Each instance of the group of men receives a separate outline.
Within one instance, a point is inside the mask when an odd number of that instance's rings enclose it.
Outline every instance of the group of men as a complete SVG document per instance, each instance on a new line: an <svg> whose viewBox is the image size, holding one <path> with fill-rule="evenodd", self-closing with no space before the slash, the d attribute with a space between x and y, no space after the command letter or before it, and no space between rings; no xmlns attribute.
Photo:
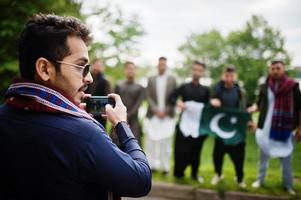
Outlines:
<svg viewBox="0 0 301 200"><path fill-rule="evenodd" d="M190 107L190 102L209 104L214 107L225 107L239 109L252 113L258 110L260 113L256 137L260 152L259 176L252 186L257 188L263 185L269 158L278 157L281 161L284 186L290 194L294 194L291 161L294 145L294 130L297 130L296 136L301 139L301 97L298 83L287 77L285 73L285 64L281 61L273 61L269 67L269 74L261 88L257 104L247 108L245 93L238 83L236 69L231 65L226 66L221 79L212 89L199 83L207 65L198 61L193 62L191 68L191 81L177 86L176 79L167 71L167 58L159 57L157 75L150 77L145 90L136 80L136 65L132 62L126 62L124 66L126 79L117 83L114 91L104 76L103 62L95 60L90 74L88 46L91 39L89 29L76 18L39 14L33 16L27 23L19 38L19 65L21 77L10 86L5 96L5 102L0 108L0 152L2 160L0 175L1 188L0 199L118 199L122 196L130 196L134 197L146 195L151 190L151 171L162 171L164 175L169 173L172 150L173 133L175 132L174 161L173 175L177 178L183 178L186 167L191 165L191 178L200 182L205 181L198 174L202 147L207 137L197 133L184 131L181 125L182 114ZM213 154L215 176L211 180L211 184L216 184L223 178L222 169L224 155L228 153L234 165L239 186L245 188L243 168L245 153L245 141L232 145L226 144L216 137ZM85 111L85 106L82 102L87 96L86 89L94 95L106 95L115 99L116 107L106 106L106 118L95 119ZM145 98L148 103L148 107L142 130L138 116L138 111ZM106 132L106 119L112 124L113 129L112 133L113 143ZM178 123L175 120L175 106L181 111ZM144 134L144 153L140 147L142 131ZM254 124L251 120L247 126L256 129Z"/></svg>
<svg viewBox="0 0 301 200"><path fill-rule="evenodd" d="M174 155L174 164L173 175L177 178L183 178L186 167L191 165L191 178L200 182L204 181L202 177L198 175L202 146L207 137L196 134L185 134L181 129L180 123L182 114L186 108L186 102L192 101L207 104L216 107L233 108L252 113L258 110L260 114L256 136L260 151L259 175L256 181L251 186L255 188L260 187L264 182L268 161L272 157L278 157L281 161L284 186L290 194L295 194L293 187L293 178L291 166L291 157L293 150L293 130L299 127L300 123L301 97L298 83L287 77L285 73L285 63L280 60L272 61L269 67L269 73L265 83L260 86L260 92L258 100L255 105L247 107L247 100L245 92L239 84L235 66L229 65L225 67L221 79L211 89L201 84L200 80L206 68L206 64L196 61L192 62L191 81L177 86L176 79L167 71L167 61L166 57L160 57L157 65L158 73L148 79L148 84L144 91L143 87L134 81L136 66L131 62L125 63L125 75L127 80L119 82L116 87L115 92L120 95L127 107L129 113L128 117L132 130L141 145L141 133L144 132L144 149L153 171L160 171L165 175L169 173L172 150L173 133L175 132ZM246 184L243 179L244 178L245 140L235 145L225 144L221 138L216 136L213 149L213 161L215 174L210 183L214 185L223 179L222 168L225 154L229 154L236 172L236 179L239 187L245 188ZM148 106L146 117L143 121L143 129L141 129L138 117L138 109L144 99L146 99ZM175 106L181 111L178 123L175 120ZM249 121L247 127L254 131L256 127L255 122ZM298 129L296 136L301 137L300 129Z"/></svg>

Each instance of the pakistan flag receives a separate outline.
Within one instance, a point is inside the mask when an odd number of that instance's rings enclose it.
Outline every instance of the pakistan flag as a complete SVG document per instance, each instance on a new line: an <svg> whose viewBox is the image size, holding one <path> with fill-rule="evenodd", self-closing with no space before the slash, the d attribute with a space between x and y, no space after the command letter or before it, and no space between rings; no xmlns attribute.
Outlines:
<svg viewBox="0 0 301 200"><path fill-rule="evenodd" d="M231 145L235 145L245 141L247 124L250 119L250 115L246 112L241 110L228 108L217 108L207 105L202 109L201 120L199 131L200 135L206 135L208 134L222 139L225 144Z"/></svg>

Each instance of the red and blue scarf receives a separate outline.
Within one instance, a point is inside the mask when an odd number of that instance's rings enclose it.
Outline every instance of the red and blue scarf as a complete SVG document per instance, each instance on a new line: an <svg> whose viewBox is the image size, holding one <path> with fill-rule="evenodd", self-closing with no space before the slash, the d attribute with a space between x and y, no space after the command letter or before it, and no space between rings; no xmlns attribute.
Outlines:
<svg viewBox="0 0 301 200"><path fill-rule="evenodd" d="M81 117L89 119L95 122L96 120L91 117L87 112L76 105L70 100L61 93L55 90L37 83L29 82L16 82L9 87L5 95L6 103L11 106L18 109L24 109L35 112L61 113L72 115L76 117Z"/></svg>
<svg viewBox="0 0 301 200"><path fill-rule="evenodd" d="M293 89L296 83L296 82L284 76L284 77L277 81L269 77L267 81L269 87L272 91L275 96L274 107L272 117L272 121L270 134L270 138L279 141L286 141L290 136L292 131L294 120L294 104Z"/></svg>

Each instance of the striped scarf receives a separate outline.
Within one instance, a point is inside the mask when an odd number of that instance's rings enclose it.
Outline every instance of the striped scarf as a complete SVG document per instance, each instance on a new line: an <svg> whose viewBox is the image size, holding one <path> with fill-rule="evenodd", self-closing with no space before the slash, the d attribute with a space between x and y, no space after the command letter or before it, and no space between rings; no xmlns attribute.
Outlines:
<svg viewBox="0 0 301 200"><path fill-rule="evenodd" d="M6 103L11 106L18 109L23 109L32 111L37 112L60 113L65 113L77 117L81 117L92 120L98 124L100 124L96 120L89 115L86 111L82 109L77 106L71 101L59 92L54 90L50 88L36 83L30 82L20 82L10 85L5 95Z"/></svg>
<svg viewBox="0 0 301 200"><path fill-rule="evenodd" d="M271 89L275 96L274 109L273 109L271 129L270 134L270 138L279 141L286 141L290 136L293 126L294 118L294 114L293 107L294 109L293 94L293 87L295 86L296 82L284 76L281 80L278 81L278 83L270 77L268 79L268 85L270 89Z"/></svg>

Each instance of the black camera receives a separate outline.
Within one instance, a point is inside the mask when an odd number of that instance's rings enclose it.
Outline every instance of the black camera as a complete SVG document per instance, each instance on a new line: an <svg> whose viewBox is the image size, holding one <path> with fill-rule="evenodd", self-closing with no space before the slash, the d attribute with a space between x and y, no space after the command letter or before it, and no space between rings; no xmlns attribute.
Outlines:
<svg viewBox="0 0 301 200"><path fill-rule="evenodd" d="M86 105L87 103L86 108L87 112L93 114L93 116L99 116L106 113L105 107L108 103L109 104L113 107L115 107L115 100L112 98L107 97L109 96L92 96L85 99Z"/></svg>

